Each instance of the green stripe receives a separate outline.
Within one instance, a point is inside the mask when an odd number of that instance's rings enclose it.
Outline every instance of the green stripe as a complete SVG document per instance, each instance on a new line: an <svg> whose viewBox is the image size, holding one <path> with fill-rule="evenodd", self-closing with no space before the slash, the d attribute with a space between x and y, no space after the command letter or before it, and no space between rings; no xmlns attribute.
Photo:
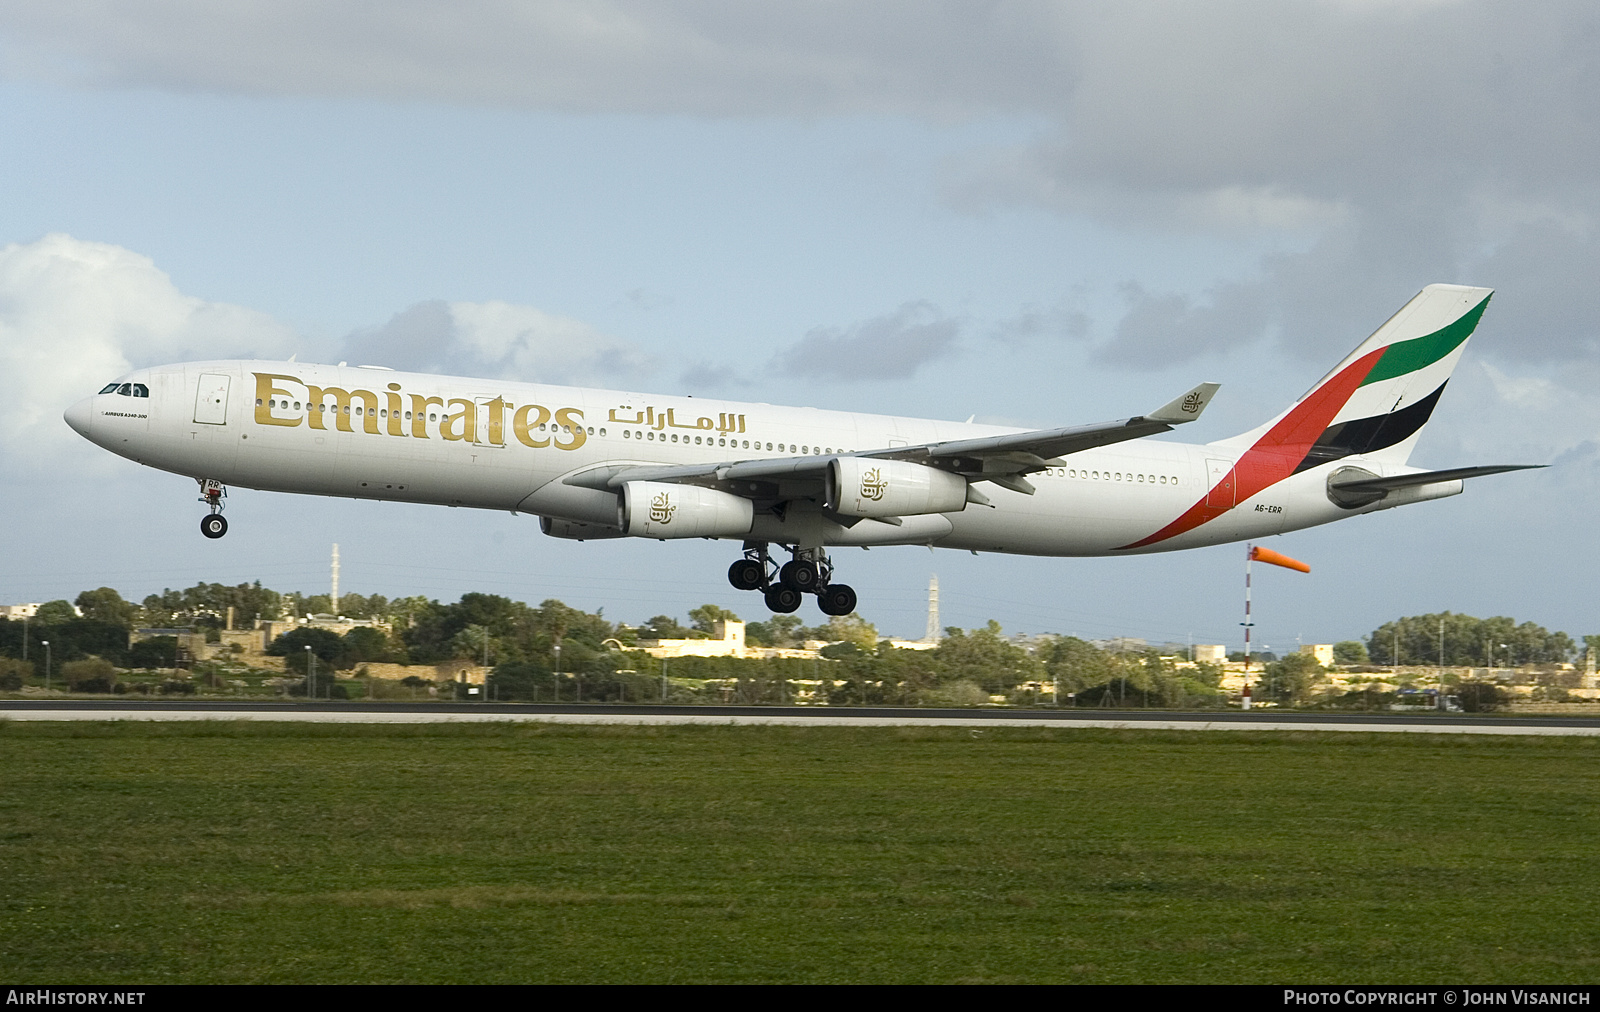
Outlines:
<svg viewBox="0 0 1600 1012"><path fill-rule="evenodd" d="M1461 345L1473 333L1489 301L1487 296L1482 302L1452 323L1432 334L1390 345L1365 379L1362 386L1414 372L1438 361Z"/></svg>

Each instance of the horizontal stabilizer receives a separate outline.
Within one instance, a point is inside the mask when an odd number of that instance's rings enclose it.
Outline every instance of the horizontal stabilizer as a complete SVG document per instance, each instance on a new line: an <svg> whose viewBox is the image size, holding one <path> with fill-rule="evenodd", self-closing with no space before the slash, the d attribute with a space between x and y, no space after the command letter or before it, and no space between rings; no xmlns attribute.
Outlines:
<svg viewBox="0 0 1600 1012"><path fill-rule="evenodd" d="M1526 469L1542 468L1548 465L1491 465L1489 466L1467 467L1415 473L1386 477L1357 478L1353 480L1330 479L1329 488L1344 491L1386 491Z"/></svg>

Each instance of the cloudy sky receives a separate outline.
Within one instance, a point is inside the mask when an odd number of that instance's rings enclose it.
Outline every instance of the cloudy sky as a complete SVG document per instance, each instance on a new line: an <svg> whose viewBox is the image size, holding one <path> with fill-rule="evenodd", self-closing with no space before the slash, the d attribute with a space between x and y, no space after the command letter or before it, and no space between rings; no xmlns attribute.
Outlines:
<svg viewBox="0 0 1600 1012"><path fill-rule="evenodd" d="M1310 577L1278 571L1257 577L1258 638L1275 647L1360 636L1394 615L1443 610L1512 615L1578 634L1600 632L1587 568L1600 543L1592 517L1600 482L1600 263L1600 13L1592 4L1358 0L1167 3L304 2L0 0L0 514L6 534L0 600L44 600L107 583L133 596L208 580L320 589L330 543L341 543L346 590L454 598L467 589L567 602L631 621L713 600L756 619L764 610L726 585L727 544L569 544L542 537L528 517L238 492L222 542L199 538L193 483L112 457L76 438L59 419L64 406L130 366L249 354L599 384L1035 426L1087 423L1150 409L1201 379L1225 384L1193 439L1223 439L1281 409L1427 282L1494 286L1498 293L1412 462L1424 465L1548 462L1549 470L1476 481L1464 496L1277 538L1274 547L1313 563ZM1242 547L1131 559L1038 561L893 548L838 556L868 618L893 634L919 635L928 574L940 574L946 624L1227 643L1239 640Z"/></svg>

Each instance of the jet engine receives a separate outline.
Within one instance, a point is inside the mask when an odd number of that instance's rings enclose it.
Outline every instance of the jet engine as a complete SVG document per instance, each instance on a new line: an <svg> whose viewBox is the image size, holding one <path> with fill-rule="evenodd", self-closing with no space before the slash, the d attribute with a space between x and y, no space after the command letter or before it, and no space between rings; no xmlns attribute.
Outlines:
<svg viewBox="0 0 1600 1012"><path fill-rule="evenodd" d="M742 536L750 531L755 513L750 500L718 490L689 485L643 481L623 483L619 511L619 526L626 535L662 539Z"/></svg>
<svg viewBox="0 0 1600 1012"><path fill-rule="evenodd" d="M581 541L619 538L624 536L623 532L613 527L545 516L540 518L541 530L546 536Z"/></svg>
<svg viewBox="0 0 1600 1012"><path fill-rule="evenodd" d="M870 517L902 516L963 511L968 500L968 481L960 475L910 462L854 457L839 457L831 463L829 500L836 512L847 516Z"/></svg>

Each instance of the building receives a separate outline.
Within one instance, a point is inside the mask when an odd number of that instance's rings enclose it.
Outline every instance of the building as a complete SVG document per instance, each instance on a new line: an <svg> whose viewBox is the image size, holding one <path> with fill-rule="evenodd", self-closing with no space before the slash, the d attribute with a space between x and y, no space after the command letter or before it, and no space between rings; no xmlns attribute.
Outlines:
<svg viewBox="0 0 1600 1012"><path fill-rule="evenodd" d="M745 636L745 622L727 619L714 624L715 638L641 640L638 647L655 658L690 657L779 658L813 658L817 656L816 649L791 649L747 646Z"/></svg>
<svg viewBox="0 0 1600 1012"><path fill-rule="evenodd" d="M28 604L0 605L0 618L15 620L21 620L35 617L42 603L26 603Z"/></svg>
<svg viewBox="0 0 1600 1012"><path fill-rule="evenodd" d="M1334 663L1333 644L1312 644L1300 646L1299 653L1312 655L1319 664L1325 667L1331 667Z"/></svg>
<svg viewBox="0 0 1600 1012"><path fill-rule="evenodd" d="M1193 647L1193 658L1196 663L1227 663L1227 649L1225 645L1207 644L1198 644Z"/></svg>

